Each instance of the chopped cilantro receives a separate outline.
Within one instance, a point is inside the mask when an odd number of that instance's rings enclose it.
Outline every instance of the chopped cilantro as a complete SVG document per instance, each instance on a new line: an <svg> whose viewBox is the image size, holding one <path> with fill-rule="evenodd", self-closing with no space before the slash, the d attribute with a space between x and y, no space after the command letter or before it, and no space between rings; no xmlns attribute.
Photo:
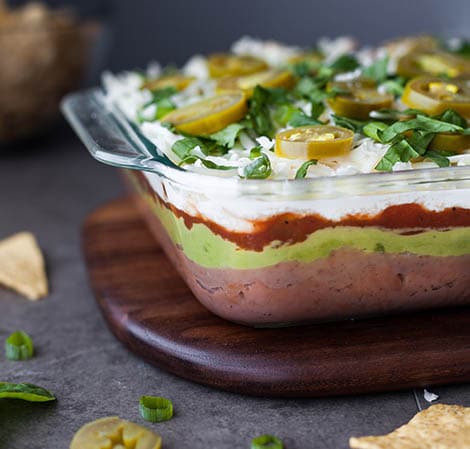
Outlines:
<svg viewBox="0 0 470 449"><path fill-rule="evenodd" d="M467 128L467 121L464 117L454 110L450 109L446 109L443 113L439 115L434 117L437 120L444 121L442 122L450 123L463 128Z"/></svg>
<svg viewBox="0 0 470 449"><path fill-rule="evenodd" d="M359 67L359 63L356 57L352 55L348 54L344 54L339 57L332 63L328 67L336 73L347 72L353 71Z"/></svg>
<svg viewBox="0 0 470 449"><path fill-rule="evenodd" d="M451 164L450 163L449 159L444 155L439 152L431 150L428 150L425 154L425 158L430 160L435 163L440 167L447 167Z"/></svg>
<svg viewBox="0 0 470 449"><path fill-rule="evenodd" d="M250 159L254 159L259 158L262 154L262 147L259 145L250 150L250 154L249 157Z"/></svg>
<svg viewBox="0 0 470 449"><path fill-rule="evenodd" d="M393 79L385 80L381 82L381 86L385 89L385 91L397 97L401 96L403 93L405 83L405 79L400 77L397 77Z"/></svg>
<svg viewBox="0 0 470 449"><path fill-rule="evenodd" d="M244 127L241 123L234 123L229 125L225 128L215 133L208 136L207 137L215 142L221 146L230 148L234 146L237 137L240 132Z"/></svg>
<svg viewBox="0 0 470 449"><path fill-rule="evenodd" d="M414 158L420 155L415 151L406 138L401 138L396 142L391 145L382 159L377 165L375 169L379 171L391 171L394 165L398 162L409 162L413 158Z"/></svg>
<svg viewBox="0 0 470 449"><path fill-rule="evenodd" d="M263 153L261 153L261 156L256 158L251 163L244 167L243 174L242 178L251 179L264 179L269 177L272 171L272 170L269 158Z"/></svg>
<svg viewBox="0 0 470 449"><path fill-rule="evenodd" d="M355 132L356 133L362 132L363 127L368 123L365 121L361 121L339 116L333 114L332 116L334 123L338 126L346 128L351 130Z"/></svg>
<svg viewBox="0 0 470 449"><path fill-rule="evenodd" d="M304 179L308 171L308 168L313 165L316 165L318 161L316 159L312 159L305 162L300 166L295 175L295 179Z"/></svg>
<svg viewBox="0 0 470 449"><path fill-rule="evenodd" d="M388 127L381 135L381 137L383 142L390 142L398 135L410 130L416 129L433 133L444 132L462 132L463 128L459 126L421 115L417 115L416 118L409 120L396 122Z"/></svg>
<svg viewBox="0 0 470 449"><path fill-rule="evenodd" d="M362 75L367 78L369 78L379 83L384 82L387 78L387 71L389 60L388 56L375 60L371 65L365 67L362 71Z"/></svg>
<svg viewBox="0 0 470 449"><path fill-rule="evenodd" d="M238 168L235 166L226 166L217 164L214 162L210 160L202 158L198 156L193 155L189 155L180 162L179 166L186 164L192 164L198 160L202 161L201 162L206 168L220 170L233 170Z"/></svg>
<svg viewBox="0 0 470 449"><path fill-rule="evenodd" d="M321 122L314 118L310 117L303 112L301 111L295 111L287 124L291 125L293 127L316 125L322 124Z"/></svg>
<svg viewBox="0 0 470 449"><path fill-rule="evenodd" d="M179 158L183 160L188 157L193 149L198 146L202 146L202 141L196 137L186 137L177 141L173 144L171 149Z"/></svg>
<svg viewBox="0 0 470 449"><path fill-rule="evenodd" d="M378 142L382 142L380 135L380 133L384 131L388 126L388 125L382 122L374 121L372 121L363 126L362 131L367 137L369 137Z"/></svg>
<svg viewBox="0 0 470 449"><path fill-rule="evenodd" d="M289 123L294 113L299 112L299 109L291 104L287 103L279 106L275 109L273 116L274 120L280 125L284 127Z"/></svg>
<svg viewBox="0 0 470 449"><path fill-rule="evenodd" d="M176 108L176 107L170 98L173 95L178 91L173 87L167 87L165 88L159 89L152 91L152 100L145 104L139 112L138 117L140 122L147 121L152 121L160 119ZM155 116L146 118L142 112L151 105L156 105L156 111Z"/></svg>

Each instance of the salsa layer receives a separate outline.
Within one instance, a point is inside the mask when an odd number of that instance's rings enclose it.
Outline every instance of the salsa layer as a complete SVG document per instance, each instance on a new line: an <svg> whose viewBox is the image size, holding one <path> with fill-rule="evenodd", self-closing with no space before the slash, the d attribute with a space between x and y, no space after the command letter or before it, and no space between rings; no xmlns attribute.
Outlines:
<svg viewBox="0 0 470 449"><path fill-rule="evenodd" d="M249 232L240 232L228 230L224 227L201 216L193 216L164 201L156 194L143 173L139 172L127 172L136 188L150 197L152 203L158 202L161 206L171 211L173 215L184 222L185 227L189 230L194 226L202 224L215 234L235 244L238 248L255 251L263 251L265 247L274 243L278 246L283 243L290 245L304 241L313 233L327 228L346 227L358 228L371 227L398 231L402 235L412 235L426 232L429 228L437 230L447 230L457 227L470 227L470 210L463 208L455 207L447 208L441 211L431 211L418 204L411 203L388 207L379 214L372 216L365 214L350 215L338 221L329 220L317 214L301 215L290 213L285 213L252 222L253 230Z"/></svg>
<svg viewBox="0 0 470 449"><path fill-rule="evenodd" d="M145 180L146 191L141 193L154 216L159 220L174 243L181 248L189 259L204 267L216 268L227 267L239 269L248 269L264 267L287 261L295 261L308 262L327 257L334 251L343 248L350 248L366 252L397 253L407 253L432 256L457 256L470 254L470 232L469 211L463 213L457 208L441 215L430 212L437 220L431 223L433 227L440 225L443 229L421 229L417 232L403 232L403 228L397 227L399 218L395 207L389 214L396 219L395 227L382 226L376 223L383 223L383 215L368 220L364 218L348 219L326 225L327 220L310 217L311 221L305 220L305 223L317 224L308 235L307 230L313 228L305 226L302 233L295 233L295 228L300 227L304 217L294 217L291 225L290 236L284 231L270 231L267 227L267 222L263 222L264 227L250 234L230 232L214 223L201 219L193 218L161 200ZM416 215L417 222L424 228L426 223L430 224L428 215L424 214L422 220ZM283 229L281 224L276 228L276 222L270 222L275 229ZM405 216L404 228L411 224ZM468 223L468 227L461 224ZM411 204L409 210L413 210ZM270 238L265 237L269 233Z"/></svg>

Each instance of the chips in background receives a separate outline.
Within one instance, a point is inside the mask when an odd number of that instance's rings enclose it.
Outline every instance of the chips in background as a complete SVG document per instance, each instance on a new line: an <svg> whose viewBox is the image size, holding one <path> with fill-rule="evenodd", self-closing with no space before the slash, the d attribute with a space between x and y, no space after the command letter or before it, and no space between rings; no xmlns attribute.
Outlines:
<svg viewBox="0 0 470 449"><path fill-rule="evenodd" d="M406 424L385 436L371 436L358 438L354 437L350 438L349 444L352 449L470 449L470 408L456 405L436 404L417 414Z"/></svg>
<svg viewBox="0 0 470 449"><path fill-rule="evenodd" d="M0 285L2 285L16 291L31 300L36 300L47 295L48 291L48 286L43 255L33 234L26 232L22 232L0 241Z"/></svg>

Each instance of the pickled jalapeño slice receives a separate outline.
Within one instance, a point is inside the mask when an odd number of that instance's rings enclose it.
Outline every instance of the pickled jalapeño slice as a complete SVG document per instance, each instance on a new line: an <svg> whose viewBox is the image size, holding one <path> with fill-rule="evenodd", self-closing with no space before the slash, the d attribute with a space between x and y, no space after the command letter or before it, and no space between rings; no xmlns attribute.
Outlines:
<svg viewBox="0 0 470 449"><path fill-rule="evenodd" d="M230 124L238 121L243 118L247 111L247 107L245 95L240 91L221 94L178 109L165 116L162 120L173 125L181 132L192 135L204 135L214 133L224 128Z"/></svg>
<svg viewBox="0 0 470 449"><path fill-rule="evenodd" d="M310 160L314 159L329 158L343 155L348 153L352 148L354 133L350 130L336 126L324 125L315 125L295 128L276 134L275 154L281 157L292 159Z"/></svg>

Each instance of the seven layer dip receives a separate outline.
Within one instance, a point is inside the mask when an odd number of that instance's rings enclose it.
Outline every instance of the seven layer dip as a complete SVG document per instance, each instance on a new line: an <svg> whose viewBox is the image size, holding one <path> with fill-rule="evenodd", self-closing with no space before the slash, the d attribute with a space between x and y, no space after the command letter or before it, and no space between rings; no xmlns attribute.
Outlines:
<svg viewBox="0 0 470 449"><path fill-rule="evenodd" d="M111 108L118 108L167 159L184 170L172 169L173 175L129 170L129 179L140 195L139 205L166 252L197 298L214 313L231 320L255 326L275 325L353 317L434 306L470 303L470 174L470 133L467 121L470 117L470 62L463 54L466 47L452 41L445 46L429 36L398 40L377 49L357 50L352 39L321 40L316 48L308 50L245 38L234 44L230 53L193 57L181 70L161 68L155 63L146 71L105 76L106 99ZM425 173L427 182L413 182L414 173Z"/></svg>

